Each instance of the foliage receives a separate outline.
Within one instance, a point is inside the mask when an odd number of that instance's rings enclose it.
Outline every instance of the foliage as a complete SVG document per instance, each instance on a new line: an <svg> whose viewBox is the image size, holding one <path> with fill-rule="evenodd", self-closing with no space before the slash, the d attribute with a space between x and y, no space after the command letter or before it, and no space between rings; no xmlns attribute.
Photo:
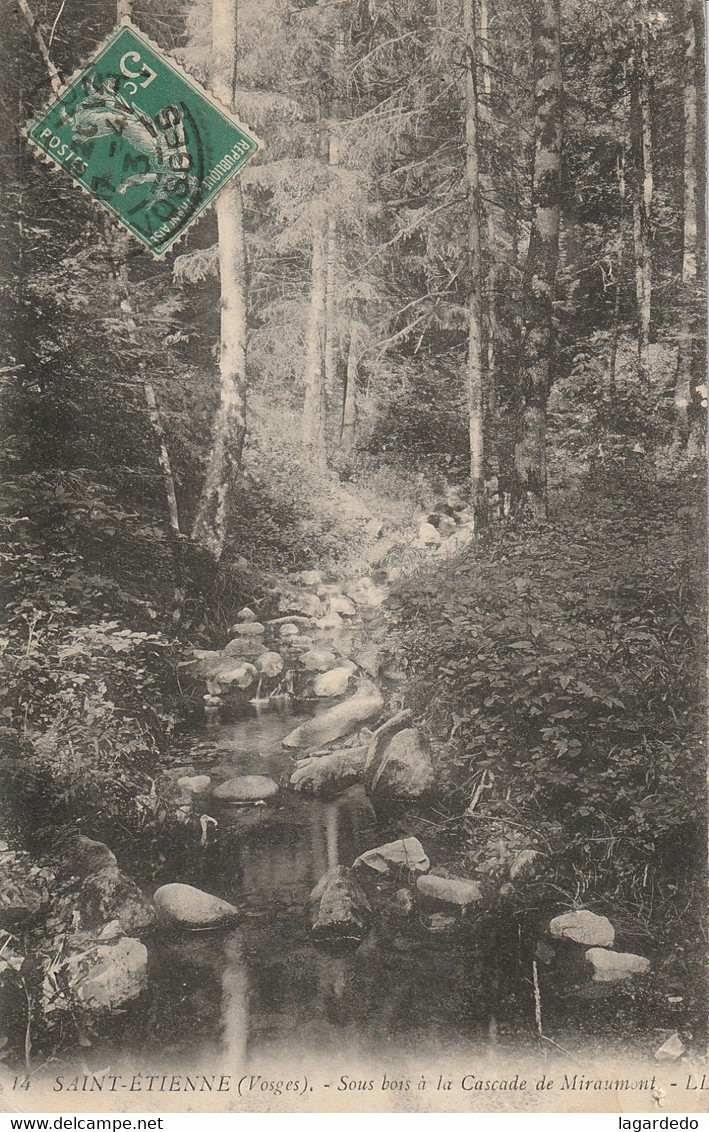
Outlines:
<svg viewBox="0 0 709 1132"><path fill-rule="evenodd" d="M702 839L696 801L706 793L701 766L704 692L704 655L698 643L705 614L701 564L697 552L699 514L692 511L685 524L676 522L683 494L664 499L650 481L616 471L613 494L600 490L602 505L582 494L572 515L564 507L548 525L492 532L474 553L432 573L421 567L398 583L401 654L408 666L411 705L426 703L428 725L449 737L460 791L468 795L485 770L493 775L494 787L480 804L488 815L510 816L558 840L558 822L562 825L562 873L583 878L583 886L609 891L634 884L647 867L674 879L690 851L699 865Z"/></svg>

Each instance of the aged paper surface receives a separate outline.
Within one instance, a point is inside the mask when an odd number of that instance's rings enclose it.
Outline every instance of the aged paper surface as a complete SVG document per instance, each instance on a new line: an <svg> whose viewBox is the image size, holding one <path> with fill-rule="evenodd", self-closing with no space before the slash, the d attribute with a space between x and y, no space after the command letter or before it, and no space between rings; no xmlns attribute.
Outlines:
<svg viewBox="0 0 709 1132"><path fill-rule="evenodd" d="M3 235L3 591L0 807L0 1110L10 1112L526 1112L701 1113L709 1106L706 1053L705 456L706 98L704 9L700 2L586 4L576 0L342 0L337 4L255 0L5 0L6 65L2 81Z"/></svg>

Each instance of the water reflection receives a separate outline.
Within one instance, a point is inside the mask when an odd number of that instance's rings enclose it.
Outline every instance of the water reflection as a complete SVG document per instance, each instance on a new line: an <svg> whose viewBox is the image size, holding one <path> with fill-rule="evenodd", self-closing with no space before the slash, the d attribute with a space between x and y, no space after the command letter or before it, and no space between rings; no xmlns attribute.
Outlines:
<svg viewBox="0 0 709 1132"><path fill-rule="evenodd" d="M190 849L180 861L167 862L161 881L176 880L196 885L235 903L242 911L239 929L224 937L190 936L162 940L156 962L155 994L164 1001L180 1001L196 1020L202 1048L224 1057L232 1072L246 1065L256 1045L341 1046L344 1039L364 1048L385 1035L405 1037L488 1029L492 995L486 992L485 964L465 928L452 935L433 935L415 912L408 920L385 902L378 907L375 928L355 953L330 955L314 948L309 933L309 894L324 872L335 864L350 865L360 853L385 839L362 787L355 787L331 801L313 800L283 788L274 805L259 807L222 807L212 812L219 820L219 839L205 850ZM196 769L218 780L241 774L268 774L285 786L294 762L281 745L282 736L305 719L284 707L254 710L245 720L220 725L193 754ZM173 1020L173 1040L190 1042L190 1027Z"/></svg>

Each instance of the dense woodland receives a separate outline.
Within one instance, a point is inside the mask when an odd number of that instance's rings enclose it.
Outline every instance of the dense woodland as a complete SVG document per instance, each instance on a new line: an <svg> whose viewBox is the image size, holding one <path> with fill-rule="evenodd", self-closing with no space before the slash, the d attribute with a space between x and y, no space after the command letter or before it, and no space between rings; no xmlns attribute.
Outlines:
<svg viewBox="0 0 709 1132"><path fill-rule="evenodd" d="M591 0L118 0L4 0L7 64L2 74L3 452L2 820L4 837L41 856L72 823L127 853L185 835L146 801L155 771L200 701L180 688L176 673L185 648L219 646L240 607L264 600L296 569L357 570L388 586L386 648L400 674L391 706L409 706L439 749L441 776L433 820L453 859L473 867L509 852L511 828L534 830L544 847L546 872L518 905L525 916L555 900L612 909L639 939L661 949L664 982L657 1002L680 995L683 1014L666 1025L700 1028L706 924L696 883L704 868L704 573L706 180L704 6L701 1ZM155 261L64 176L36 160L19 129L52 95L51 68L67 79L124 15L210 87L266 144L165 261ZM455 557L436 561L411 547L420 521L449 508L465 507L476 533ZM372 554L372 518L383 525L391 556ZM25 1033L44 1041L37 990Z"/></svg>

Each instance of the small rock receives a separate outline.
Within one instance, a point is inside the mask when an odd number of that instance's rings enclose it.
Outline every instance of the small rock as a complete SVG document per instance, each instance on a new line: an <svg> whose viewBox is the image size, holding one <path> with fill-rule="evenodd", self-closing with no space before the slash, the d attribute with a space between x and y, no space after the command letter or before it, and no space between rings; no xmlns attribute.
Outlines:
<svg viewBox="0 0 709 1132"><path fill-rule="evenodd" d="M343 624L342 619L338 613L332 610L323 617L316 621L316 626L321 630L334 630L340 628Z"/></svg>
<svg viewBox="0 0 709 1132"><path fill-rule="evenodd" d="M257 659L256 666L260 673L270 678L275 678L281 674L285 666L285 662L280 653L273 651L269 651L264 653Z"/></svg>
<svg viewBox="0 0 709 1132"><path fill-rule="evenodd" d="M387 873L394 869L401 868L409 872L426 873L430 867L430 862L419 840L414 837L407 837L378 847L365 852L354 861L353 868L364 865L378 873Z"/></svg>
<svg viewBox="0 0 709 1132"><path fill-rule="evenodd" d="M159 920L194 930L216 928L233 922L239 914L237 908L221 899L192 886L178 883L172 883L160 887L154 895L153 900Z"/></svg>
<svg viewBox="0 0 709 1132"><path fill-rule="evenodd" d="M299 629L294 623L287 622L279 626L279 635L283 638L290 638L299 636Z"/></svg>
<svg viewBox="0 0 709 1132"><path fill-rule="evenodd" d="M284 614L293 613L299 613L311 618L315 618L321 615L323 607L319 598L314 594L305 591L282 594L279 600L279 611Z"/></svg>
<svg viewBox="0 0 709 1132"><path fill-rule="evenodd" d="M380 520L373 518L368 521L365 525L365 533L371 538L380 538L383 532L383 524Z"/></svg>
<svg viewBox="0 0 709 1132"><path fill-rule="evenodd" d="M444 913L433 913L426 918L426 926L429 931L435 934L440 934L449 933L456 930L459 925L459 920L455 916Z"/></svg>
<svg viewBox="0 0 709 1132"><path fill-rule="evenodd" d="M214 653L203 656L188 668L190 672L195 678L201 678L216 684L226 686L236 683L241 687L248 686L250 678L245 685L241 682L247 679L247 675L250 671L256 676L256 669L248 662L242 659L241 655L233 656L225 650L224 653ZM261 646L259 651L264 651Z"/></svg>
<svg viewBox="0 0 709 1132"><path fill-rule="evenodd" d="M177 786L186 796L195 796L204 794L208 792L211 784L211 778L207 775L196 775L194 776L183 776L177 780Z"/></svg>
<svg viewBox="0 0 709 1132"><path fill-rule="evenodd" d="M322 572L316 569L304 570L295 576L296 580L305 586L316 587L323 583L323 577Z"/></svg>
<svg viewBox="0 0 709 1132"><path fill-rule="evenodd" d="M436 546L440 544L441 540L441 536L436 528L430 522L422 522L419 527L416 543L414 545L420 547Z"/></svg>
<svg viewBox="0 0 709 1132"><path fill-rule="evenodd" d="M352 617L356 616L356 608L354 602L349 598L342 594L338 594L330 599L330 610L335 612L341 616Z"/></svg>
<svg viewBox="0 0 709 1132"><path fill-rule="evenodd" d="M473 541L474 537L474 524L468 523L463 526L457 527L446 541L436 548L434 552L435 556L445 557L453 554L463 549Z"/></svg>
<svg viewBox="0 0 709 1132"><path fill-rule="evenodd" d="M238 623L243 623L256 622L257 616L253 610L247 606L242 608L236 615L236 619Z"/></svg>
<svg viewBox="0 0 709 1132"><path fill-rule="evenodd" d="M229 779L216 788L213 793L214 799L221 802L240 803L263 801L272 797L278 793L278 785L271 779L265 776L255 775L247 775Z"/></svg>
<svg viewBox="0 0 709 1132"><path fill-rule="evenodd" d="M123 937L114 943L100 944L91 956L88 973L76 983L74 988L77 996L89 1005L115 1008L137 997L147 987L147 949L137 938Z"/></svg>
<svg viewBox="0 0 709 1132"><path fill-rule="evenodd" d="M368 930L371 920L371 909L366 896L348 869L342 866L334 866L327 871L313 890L310 897L312 932L314 940L318 942L335 942L342 941L361 942Z"/></svg>
<svg viewBox="0 0 709 1132"><path fill-rule="evenodd" d="M330 670L317 676L313 684L313 692L318 697L335 697L343 695L347 690L352 673L349 667L342 666Z"/></svg>
<svg viewBox="0 0 709 1132"><path fill-rule="evenodd" d="M241 623L235 624L231 630L236 636L251 637L261 636L265 633L265 629L264 625L256 621L249 621Z"/></svg>
<svg viewBox="0 0 709 1132"><path fill-rule="evenodd" d="M555 937L569 940L585 946L603 948L612 947L615 937L614 927L606 917L595 914L588 910L577 910L568 912L553 918L549 925L550 934Z"/></svg>
<svg viewBox="0 0 709 1132"><path fill-rule="evenodd" d="M466 908L482 899L482 892L479 884L475 881L465 878L452 877L446 878L433 875L418 876L416 884L417 890L423 898L454 905L462 909Z"/></svg>
<svg viewBox="0 0 709 1132"><path fill-rule="evenodd" d="M307 671L320 672L325 672L337 664L337 658L334 652L329 649L314 648L300 656L299 661Z"/></svg>
<svg viewBox="0 0 709 1132"><path fill-rule="evenodd" d="M646 958L634 954L614 952L601 947L592 947L585 953L585 959L593 966L593 981L601 983L615 982L629 978L635 975L646 974L650 969L650 961Z"/></svg>
<svg viewBox="0 0 709 1132"><path fill-rule="evenodd" d="M236 637L229 641L222 652L222 655L226 657L234 657L243 661L245 660L254 661L268 650L261 639L256 638Z"/></svg>
<svg viewBox="0 0 709 1132"><path fill-rule="evenodd" d="M394 911L403 916L409 916L413 912L415 905L414 897L408 889L402 888L394 893L393 904Z"/></svg>
<svg viewBox="0 0 709 1132"><path fill-rule="evenodd" d="M681 1057L685 1051L685 1047L678 1034L675 1031L654 1054L655 1060L662 1062L670 1062L675 1061Z"/></svg>

